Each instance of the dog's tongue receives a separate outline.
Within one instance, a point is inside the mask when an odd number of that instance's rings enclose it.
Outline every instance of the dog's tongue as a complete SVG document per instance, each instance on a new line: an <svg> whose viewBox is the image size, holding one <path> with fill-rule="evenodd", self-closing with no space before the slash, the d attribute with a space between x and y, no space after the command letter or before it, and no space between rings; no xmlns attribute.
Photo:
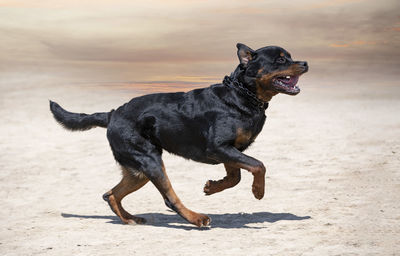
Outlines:
<svg viewBox="0 0 400 256"><path fill-rule="evenodd" d="M291 76L289 82L289 83L291 86L295 86L297 83L299 79L299 76Z"/></svg>
<svg viewBox="0 0 400 256"><path fill-rule="evenodd" d="M281 80L286 84L290 86L295 86L297 84L299 77L300 76L287 76L283 77L278 78Z"/></svg>

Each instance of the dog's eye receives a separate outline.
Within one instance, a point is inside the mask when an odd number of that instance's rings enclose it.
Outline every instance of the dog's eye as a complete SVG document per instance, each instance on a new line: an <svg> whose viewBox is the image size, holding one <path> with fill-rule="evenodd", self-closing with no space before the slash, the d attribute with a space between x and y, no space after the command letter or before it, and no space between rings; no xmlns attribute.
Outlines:
<svg viewBox="0 0 400 256"><path fill-rule="evenodd" d="M281 57L280 57L275 61L280 64L286 63L284 62L286 61L285 58Z"/></svg>

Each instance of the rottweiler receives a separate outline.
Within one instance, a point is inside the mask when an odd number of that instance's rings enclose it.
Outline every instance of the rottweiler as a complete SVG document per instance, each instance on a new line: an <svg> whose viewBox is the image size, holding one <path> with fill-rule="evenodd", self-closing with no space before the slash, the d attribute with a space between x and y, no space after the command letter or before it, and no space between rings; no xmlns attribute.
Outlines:
<svg viewBox="0 0 400 256"><path fill-rule="evenodd" d="M235 186L241 179L240 169L245 169L253 175L252 191L256 199L263 199L266 170L262 162L243 153L254 141L262 129L266 119L265 111L271 98L279 93L297 95L300 91L297 83L300 75L308 71L308 64L304 61L293 61L289 52L279 46L269 46L254 50L243 44L237 43L237 53L240 63L231 75L225 77L222 83L187 92L165 93L155 93L134 98L114 111L89 114L68 112L54 102L50 101L50 109L56 119L64 128L74 131L82 131L97 127L107 128L107 136L113 155L122 168L123 179L113 188L102 196L107 201L113 212L126 224L137 224L147 222L144 218L131 215L121 206L121 199L144 186L148 181L152 182L161 194L167 207L176 212L187 221L199 227L208 226L212 220L206 215L195 212L185 207L174 191L166 172L162 158L162 150L199 162L209 164L224 164L227 176L217 181L208 180L204 187L204 194L210 195Z"/></svg>

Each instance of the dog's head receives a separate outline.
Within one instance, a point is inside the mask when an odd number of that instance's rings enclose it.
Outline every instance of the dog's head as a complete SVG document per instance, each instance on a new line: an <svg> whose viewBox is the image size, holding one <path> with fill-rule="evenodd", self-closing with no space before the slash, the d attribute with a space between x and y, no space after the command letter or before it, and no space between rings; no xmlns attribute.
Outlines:
<svg viewBox="0 0 400 256"><path fill-rule="evenodd" d="M283 48L275 46L269 46L261 48L255 51L243 44L237 43L238 52L237 53L242 67L244 70L244 79L246 83L250 83L255 85L257 96L261 99L267 101L274 95L278 93L282 93L291 95L295 95L299 93L300 89L297 84L300 75L308 71L308 64L304 61L293 61L290 54Z"/></svg>

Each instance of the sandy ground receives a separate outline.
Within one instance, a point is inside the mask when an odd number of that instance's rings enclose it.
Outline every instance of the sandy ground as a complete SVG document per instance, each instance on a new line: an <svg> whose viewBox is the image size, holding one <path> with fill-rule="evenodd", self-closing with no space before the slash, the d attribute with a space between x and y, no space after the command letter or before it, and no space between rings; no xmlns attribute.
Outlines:
<svg viewBox="0 0 400 256"><path fill-rule="evenodd" d="M111 154L104 129L100 128L80 133L73 133L62 129L52 118L48 109L48 99L53 99L70 111L85 112L106 111L122 104L135 95L134 91L101 87L69 85L43 77L34 79L26 78L20 79L3 79L0 83L1 124L0 155L0 255L400 255L400 114L400 87L396 84L350 84L324 86L308 81L300 81L304 90L296 98L282 95L273 99L267 112L268 118L263 131L247 153L263 161L267 167L266 196L260 201L255 199L251 192L251 175L243 171L241 183L229 190L210 196L204 196L202 191L205 180L222 178L225 173L222 166L208 166L165 154L164 161L173 186L183 202L193 210L209 214L213 221L210 229L199 229L187 223L174 213L167 210L160 195L150 183L124 200L125 209L148 219L148 225L122 225L100 196L120 180L120 171Z"/></svg>

